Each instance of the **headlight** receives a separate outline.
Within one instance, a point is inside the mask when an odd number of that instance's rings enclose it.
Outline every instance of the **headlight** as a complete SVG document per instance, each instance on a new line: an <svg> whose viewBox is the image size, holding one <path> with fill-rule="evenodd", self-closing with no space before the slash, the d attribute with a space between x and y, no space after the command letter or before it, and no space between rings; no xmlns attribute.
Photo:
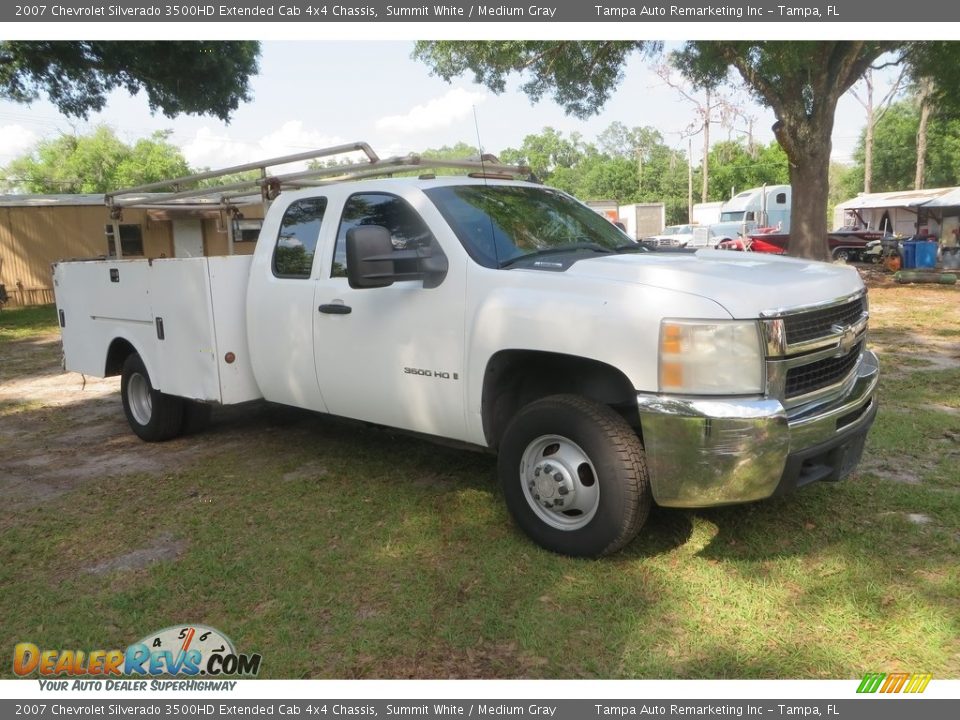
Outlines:
<svg viewBox="0 0 960 720"><path fill-rule="evenodd" d="M659 392L679 394L728 395L760 394L763 390L763 355L761 338L758 323L754 321L709 321L663 320L661 324L659 352Z"/></svg>

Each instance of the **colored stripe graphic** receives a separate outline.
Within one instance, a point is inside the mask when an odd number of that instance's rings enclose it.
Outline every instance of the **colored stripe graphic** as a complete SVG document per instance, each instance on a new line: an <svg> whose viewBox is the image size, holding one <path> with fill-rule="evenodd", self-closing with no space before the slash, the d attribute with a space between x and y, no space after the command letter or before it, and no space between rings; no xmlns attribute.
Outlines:
<svg viewBox="0 0 960 720"><path fill-rule="evenodd" d="M904 691L906 693L923 693L932 678L932 674L913 674Z"/></svg>
<svg viewBox="0 0 960 720"><path fill-rule="evenodd" d="M898 693L923 693L932 678L932 674L890 673L866 673L863 678L856 692L861 693L874 693L878 692L887 694Z"/></svg>
<svg viewBox="0 0 960 720"><path fill-rule="evenodd" d="M869 673L865 674L861 683L856 692L859 693L872 693L876 692L885 677L885 673Z"/></svg>

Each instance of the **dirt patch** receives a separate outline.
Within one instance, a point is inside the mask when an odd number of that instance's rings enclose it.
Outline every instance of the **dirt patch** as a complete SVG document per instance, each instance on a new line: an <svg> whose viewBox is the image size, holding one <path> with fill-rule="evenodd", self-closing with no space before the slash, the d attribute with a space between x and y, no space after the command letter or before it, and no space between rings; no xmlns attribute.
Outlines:
<svg viewBox="0 0 960 720"><path fill-rule="evenodd" d="M0 346L0 418L0 502L14 511L44 503L84 484L120 475L137 474L160 475L174 471L198 454L197 444L180 440L160 446L143 444L129 430L122 411L119 393L119 378L88 378L76 373L66 373L60 367L60 345L58 336L50 335L31 340L7 342Z"/></svg>
<svg viewBox="0 0 960 720"><path fill-rule="evenodd" d="M138 570L158 562L177 559L186 549L188 544L183 540L176 540L171 535L164 533L152 539L149 545L126 553L118 557L107 560L85 569L87 573L101 575L117 571L129 571Z"/></svg>

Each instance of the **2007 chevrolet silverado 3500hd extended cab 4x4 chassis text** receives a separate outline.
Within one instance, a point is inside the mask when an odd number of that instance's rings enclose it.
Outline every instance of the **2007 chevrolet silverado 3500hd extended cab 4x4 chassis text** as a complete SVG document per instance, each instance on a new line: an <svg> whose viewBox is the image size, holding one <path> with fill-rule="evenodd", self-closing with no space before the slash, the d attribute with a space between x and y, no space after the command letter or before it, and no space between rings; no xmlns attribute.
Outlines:
<svg viewBox="0 0 960 720"><path fill-rule="evenodd" d="M121 375L122 404L132 430L147 442L171 439L212 405L261 399L480 446L498 452L498 472L506 505L519 526L544 548L571 555L598 556L619 550L637 534L653 501L669 507L700 507L760 500L810 482L841 479L857 465L876 411L877 359L866 346L868 307L865 289L855 269L802 260L705 250L690 255L646 252L598 214L561 192L505 177L485 166L483 177L412 177L353 180L276 193L278 179L260 182L270 202L253 255L149 260L106 259L57 263L54 275L67 369L95 376ZM166 198L182 203L184 192Z"/></svg>

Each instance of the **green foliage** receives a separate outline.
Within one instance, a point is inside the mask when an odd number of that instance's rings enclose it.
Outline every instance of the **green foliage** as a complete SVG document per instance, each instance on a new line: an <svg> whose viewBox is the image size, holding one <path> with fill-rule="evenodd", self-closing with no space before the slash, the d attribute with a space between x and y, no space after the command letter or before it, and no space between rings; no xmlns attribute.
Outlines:
<svg viewBox="0 0 960 720"><path fill-rule="evenodd" d="M521 74L523 81L522 89L535 103L548 94L570 114L583 118L596 114L623 78L622 69L628 57L637 51L657 51L660 44L641 41L420 41L415 46L413 57L428 64L435 74L448 81L468 71L472 72L476 83L484 85L497 94L504 92L507 78L513 73Z"/></svg>
<svg viewBox="0 0 960 720"><path fill-rule="evenodd" d="M736 191L765 185L789 184L789 170L786 155L778 143L772 142L765 146L756 146L751 150L738 141L723 141L715 144L711 149L709 155L710 181L710 200L726 200Z"/></svg>
<svg viewBox="0 0 960 720"><path fill-rule="evenodd" d="M854 197L863 190L863 171L861 166L858 174L857 168L840 163L832 162L829 171L829 191L827 213L828 226L833 224L833 216L836 205Z"/></svg>
<svg viewBox="0 0 960 720"><path fill-rule="evenodd" d="M916 140L919 123L919 108L913 100L903 100L891 106L876 125L874 138L873 173L872 190L878 193L913 188L917 158ZM960 185L960 118L940 112L933 115L928 124L925 181L926 187L943 187ZM865 130L861 136L854 154L855 164L845 188L848 192L847 199L863 191L865 144Z"/></svg>
<svg viewBox="0 0 960 720"><path fill-rule="evenodd" d="M640 202L665 202L668 223L681 223L687 221L687 154L666 146L658 132L650 127L628 128L621 123L614 123L598 136L596 144L585 141L577 132L567 136L548 126L539 134L525 136L520 148L507 148L498 155L503 162L528 164L538 179L584 200L614 200L621 204ZM642 164L642 183L639 175Z"/></svg>
<svg viewBox="0 0 960 720"><path fill-rule="evenodd" d="M157 132L147 139L140 139L131 146L120 140L111 129L101 126L88 136L67 135L38 143L30 153L14 160L2 170L6 188L31 193L102 193L122 187L138 185L189 174L190 170L179 149L167 141L168 133Z"/></svg>
<svg viewBox="0 0 960 720"><path fill-rule="evenodd" d="M28 104L44 94L64 115L86 118L90 112L102 110L111 90L124 88L132 95L142 91L146 93L150 109L171 117L181 114L211 114L226 122L239 104L250 99L249 78L258 72L259 43L250 41L83 41L2 41L0 45L0 97Z"/></svg>
<svg viewBox="0 0 960 720"><path fill-rule="evenodd" d="M537 135L527 135L519 149L507 148L499 156L506 162L528 164L541 181L566 191L583 200L615 200L621 204L644 202L664 202L668 225L688 222L688 161L686 153L666 146L659 132L649 127L628 127L616 121L598 135L595 143L587 142L576 132L567 137L549 126ZM730 141L716 144L710 154L712 200L729 199L732 190L788 182L788 166L784 151L774 142L748 150L742 143ZM694 185L699 186L700 168L694 170Z"/></svg>

